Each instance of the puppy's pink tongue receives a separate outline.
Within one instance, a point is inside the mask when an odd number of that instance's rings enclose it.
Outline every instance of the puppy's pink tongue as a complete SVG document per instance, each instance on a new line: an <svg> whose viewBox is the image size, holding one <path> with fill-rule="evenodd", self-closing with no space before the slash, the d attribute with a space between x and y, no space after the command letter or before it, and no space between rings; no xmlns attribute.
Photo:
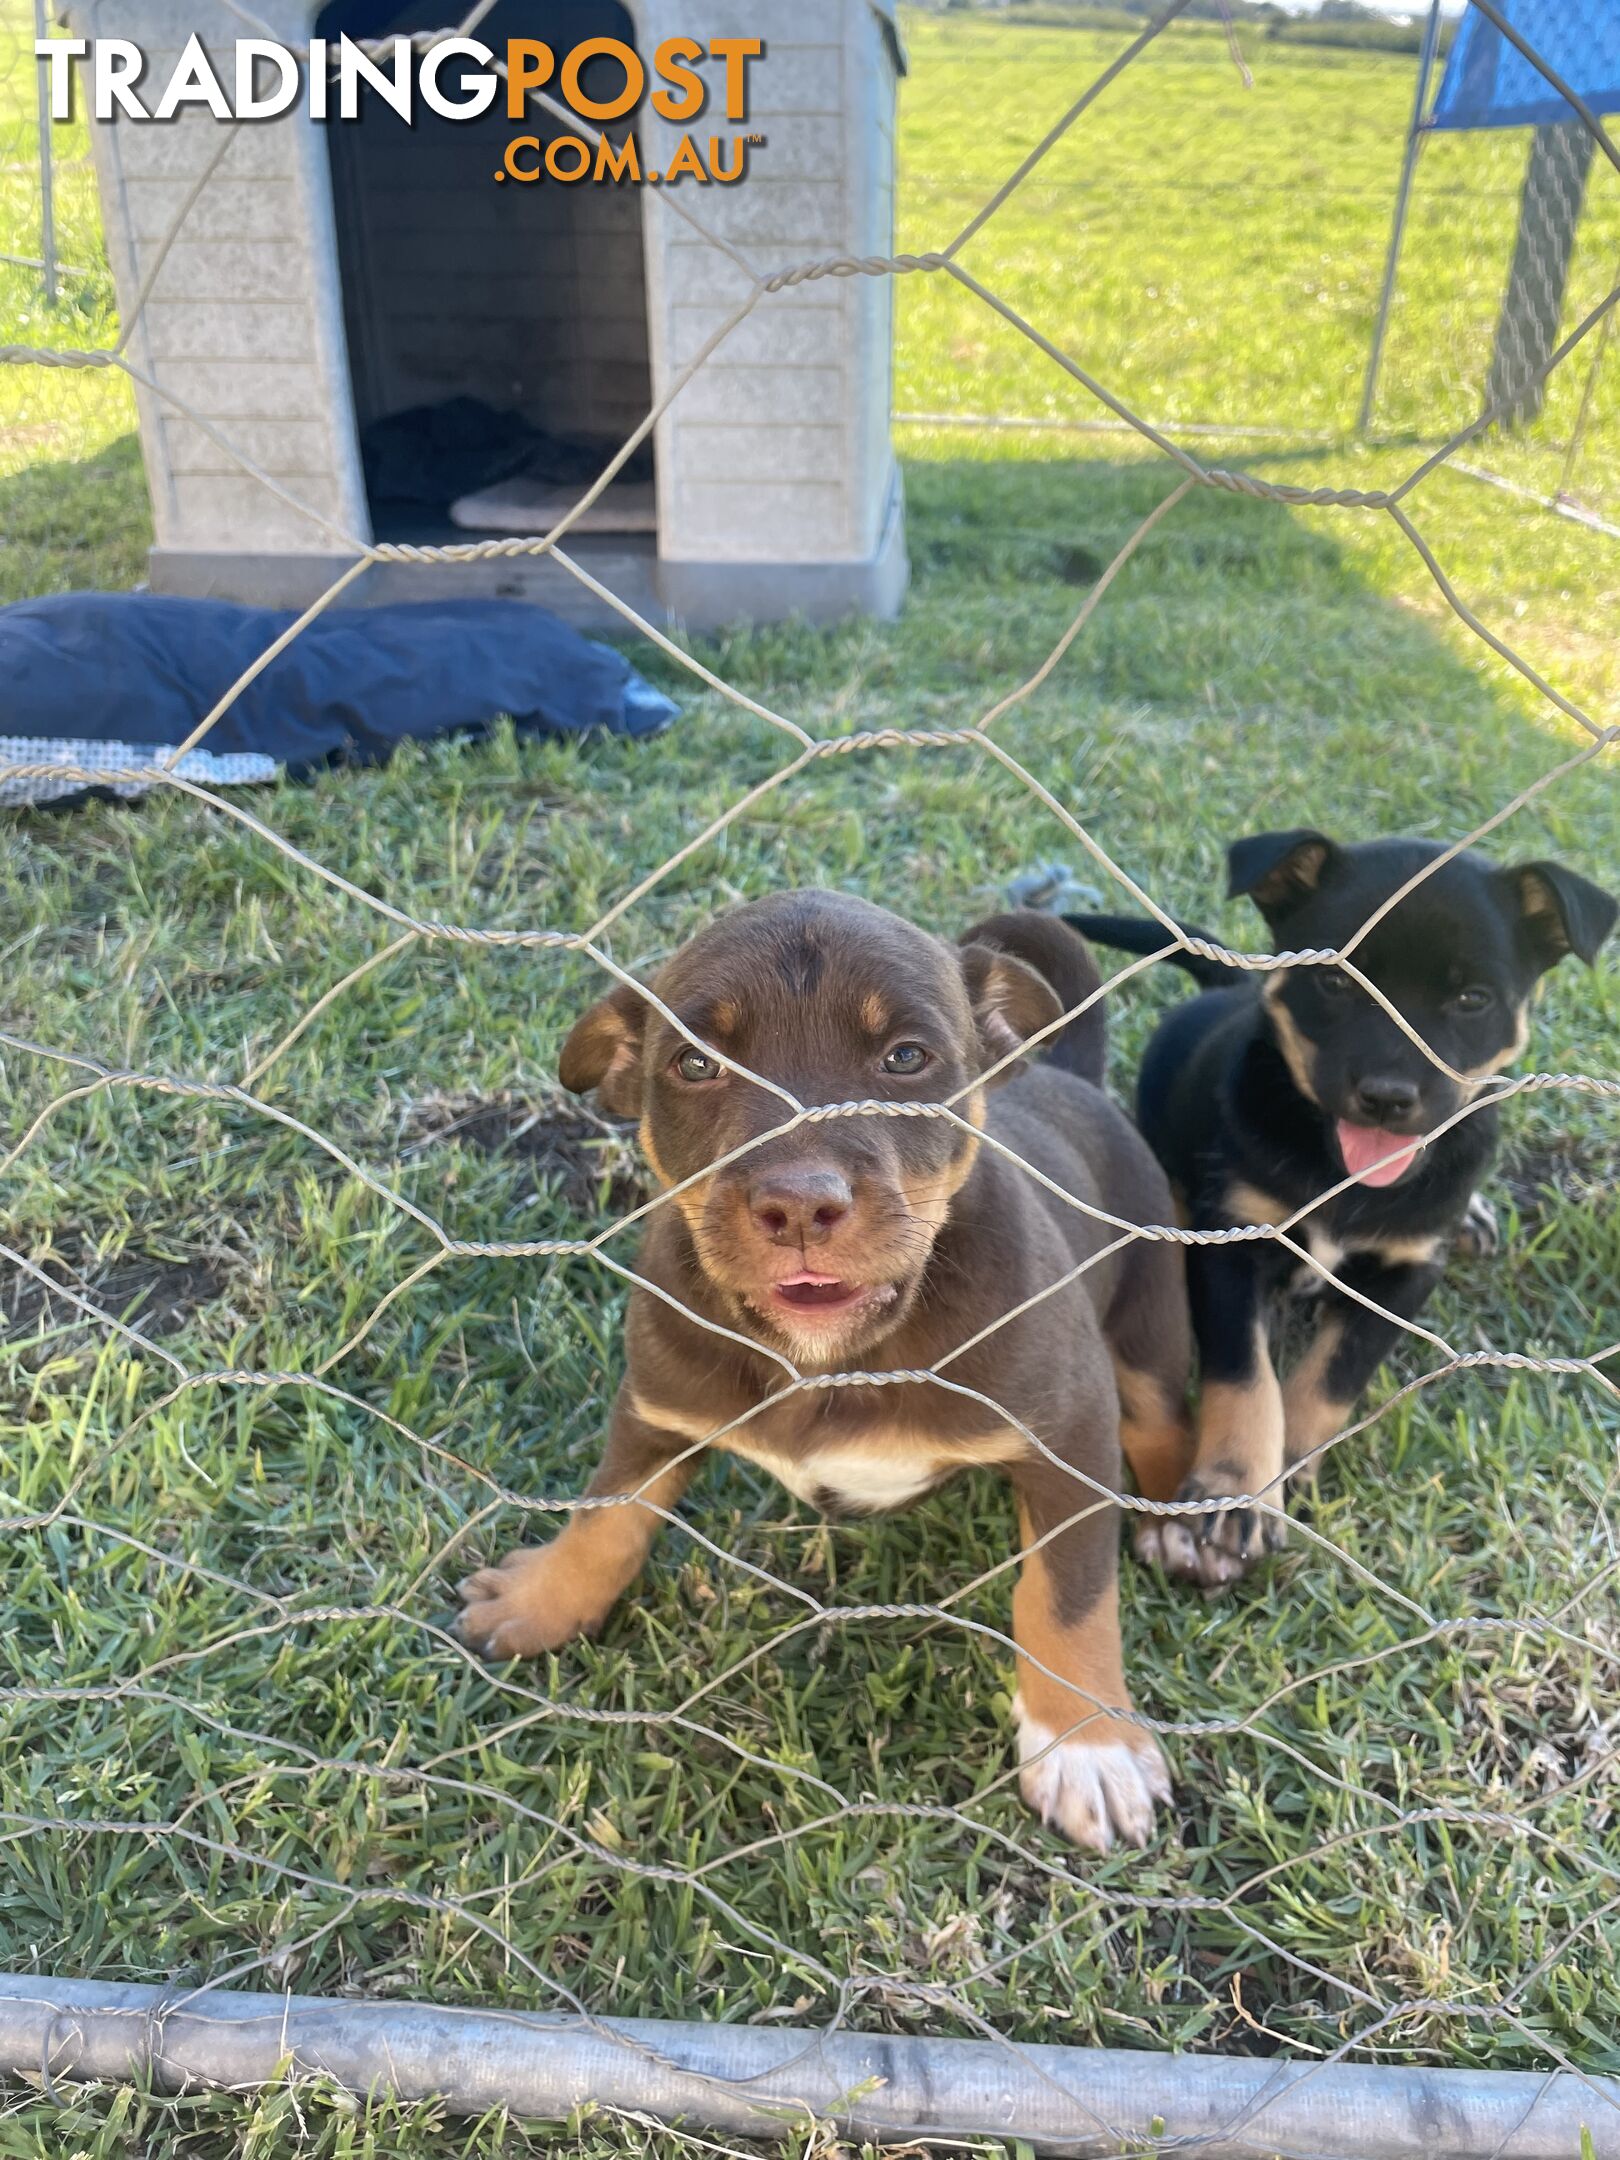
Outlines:
<svg viewBox="0 0 1620 2160"><path fill-rule="evenodd" d="M1357 1124L1342 1119L1337 1122L1336 1135L1347 1171L1368 1187L1382 1187L1392 1184L1408 1169L1416 1154L1420 1143L1414 1141L1403 1146L1398 1136L1377 1128Z"/></svg>

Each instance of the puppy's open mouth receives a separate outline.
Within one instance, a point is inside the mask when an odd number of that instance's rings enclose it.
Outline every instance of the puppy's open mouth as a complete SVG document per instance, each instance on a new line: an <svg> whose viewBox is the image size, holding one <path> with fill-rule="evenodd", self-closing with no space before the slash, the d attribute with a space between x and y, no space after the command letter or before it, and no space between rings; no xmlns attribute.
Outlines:
<svg viewBox="0 0 1620 2160"><path fill-rule="evenodd" d="M840 1319L879 1309L894 1302L898 1294L896 1286L888 1283L863 1284L805 1269L770 1285L762 1298L751 1300L764 1312L801 1323Z"/></svg>
<svg viewBox="0 0 1620 2160"><path fill-rule="evenodd" d="M1382 1128L1358 1124L1340 1118L1336 1125L1336 1136L1346 1170L1363 1185L1376 1188L1391 1185L1407 1173L1425 1144L1426 1136L1399 1135Z"/></svg>

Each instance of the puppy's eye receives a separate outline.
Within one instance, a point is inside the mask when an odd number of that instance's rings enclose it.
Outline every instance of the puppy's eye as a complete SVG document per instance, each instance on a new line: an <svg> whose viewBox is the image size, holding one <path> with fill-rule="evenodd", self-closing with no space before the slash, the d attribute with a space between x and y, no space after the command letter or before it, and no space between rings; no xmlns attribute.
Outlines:
<svg viewBox="0 0 1620 2160"><path fill-rule="evenodd" d="M674 1061L674 1069L683 1080L695 1084L711 1081L719 1077L723 1069L717 1061L700 1051L689 1048L681 1053Z"/></svg>
<svg viewBox="0 0 1620 2160"><path fill-rule="evenodd" d="M923 1045L913 1042L903 1042L892 1047L882 1060L882 1069L885 1073L905 1077L913 1077L923 1072L932 1061L930 1053Z"/></svg>
<svg viewBox="0 0 1620 2160"><path fill-rule="evenodd" d="M1317 983L1323 995L1331 999L1342 998L1350 993L1354 986L1348 974L1338 968L1328 967L1317 970Z"/></svg>
<svg viewBox="0 0 1620 2160"><path fill-rule="evenodd" d="M1488 1010L1495 1002L1495 994L1488 986L1475 984L1465 987L1456 993L1451 1001L1454 1010L1465 1016L1476 1016Z"/></svg>

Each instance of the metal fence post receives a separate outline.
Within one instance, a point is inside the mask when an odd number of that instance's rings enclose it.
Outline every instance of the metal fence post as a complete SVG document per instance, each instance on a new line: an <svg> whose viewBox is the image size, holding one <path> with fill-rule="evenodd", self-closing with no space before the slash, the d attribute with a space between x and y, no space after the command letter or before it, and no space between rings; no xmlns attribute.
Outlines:
<svg viewBox="0 0 1620 2160"><path fill-rule="evenodd" d="M1407 135L1378 310L1357 423L1357 434L1365 435L1371 420L1404 232L1421 141L1427 95L1439 42L1442 0L1432 0L1425 26L1412 113Z"/></svg>
<svg viewBox="0 0 1620 2160"><path fill-rule="evenodd" d="M36 59L36 87L38 126L38 148L41 194L41 262L46 303L54 308L58 297L58 280L51 139L51 116L47 63L42 59ZM35 42L43 42L50 34L47 0L34 0Z"/></svg>
<svg viewBox="0 0 1620 2160"><path fill-rule="evenodd" d="M1578 120L1542 125L1535 130L1523 187L1516 245L1500 316L1485 397L1486 411L1507 404L1500 423L1509 429L1526 424L1540 414L1545 398L1545 375L1557 338L1579 222L1595 146L1589 130Z"/></svg>

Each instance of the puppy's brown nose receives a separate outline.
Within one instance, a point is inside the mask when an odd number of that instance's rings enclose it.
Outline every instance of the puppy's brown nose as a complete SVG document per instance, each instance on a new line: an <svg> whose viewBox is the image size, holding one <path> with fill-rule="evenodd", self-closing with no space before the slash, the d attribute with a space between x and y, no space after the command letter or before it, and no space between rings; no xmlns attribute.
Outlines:
<svg viewBox="0 0 1620 2160"><path fill-rule="evenodd" d="M830 1167L803 1166L774 1169L762 1173L749 1190L749 1209L755 1223L773 1243L810 1245L824 1241L851 1210L854 1193L841 1173Z"/></svg>

